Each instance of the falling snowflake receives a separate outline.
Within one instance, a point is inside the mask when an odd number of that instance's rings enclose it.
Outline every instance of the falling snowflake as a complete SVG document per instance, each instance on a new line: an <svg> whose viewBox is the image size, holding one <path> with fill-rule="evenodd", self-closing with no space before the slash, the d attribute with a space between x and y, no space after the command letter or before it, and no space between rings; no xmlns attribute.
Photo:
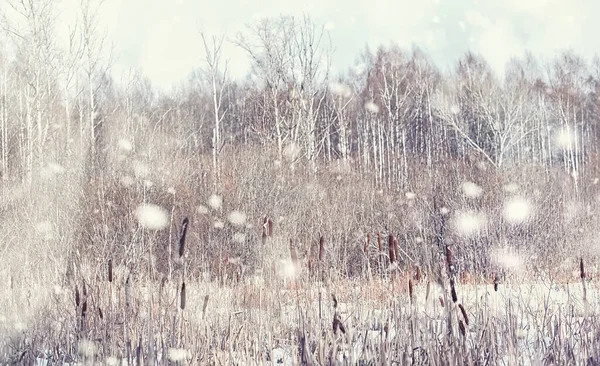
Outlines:
<svg viewBox="0 0 600 366"><path fill-rule="evenodd" d="M121 139L118 141L118 145L119 149L127 152L131 151L133 148L132 143L127 139Z"/></svg>
<svg viewBox="0 0 600 366"><path fill-rule="evenodd" d="M166 210L157 205L151 204L144 204L139 206L136 210L135 214L138 221L141 226L147 229L152 230L160 230L166 228L169 224L169 216Z"/></svg>
<svg viewBox="0 0 600 366"><path fill-rule="evenodd" d="M461 186L462 191L465 196L471 198L475 198L480 197L483 191L481 187L476 184L472 182L464 182Z"/></svg>
<svg viewBox="0 0 600 366"><path fill-rule="evenodd" d="M369 112L373 114L377 114L379 111L379 107L374 102L370 101L366 103L365 104L365 109Z"/></svg>
<svg viewBox="0 0 600 366"><path fill-rule="evenodd" d="M473 236L478 235L485 230L487 223L487 218L483 213L479 213L471 211L466 211L462 212L458 212L456 216L455 227L459 234L465 236Z"/></svg>
<svg viewBox="0 0 600 366"><path fill-rule="evenodd" d="M222 198L219 196L214 194L210 196L208 200L208 204L212 209L217 210L221 208L222 204Z"/></svg>
<svg viewBox="0 0 600 366"><path fill-rule="evenodd" d="M517 224L525 222L530 218L531 212L531 206L528 200L521 197L513 197L504 203L503 215L506 221L512 224Z"/></svg>
<svg viewBox="0 0 600 366"><path fill-rule="evenodd" d="M245 224L246 220L246 215L243 213L239 211L234 211L229 214L228 219L231 224L238 226L242 226Z"/></svg>

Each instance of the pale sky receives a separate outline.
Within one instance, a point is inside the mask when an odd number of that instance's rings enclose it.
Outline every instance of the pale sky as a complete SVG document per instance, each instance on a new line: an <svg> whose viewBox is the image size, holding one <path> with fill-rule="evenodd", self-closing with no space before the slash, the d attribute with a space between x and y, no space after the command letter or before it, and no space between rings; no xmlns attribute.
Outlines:
<svg viewBox="0 0 600 366"><path fill-rule="evenodd" d="M600 42L597 37L600 32L600 0L392 0L310 0L306 1L274 0L219 0L215 1L173 0L106 0L103 19L106 29L115 43L117 59L114 72L137 66L158 86L165 88L186 78L192 69L202 64L203 54L199 31L203 30L208 34L226 34L231 38L247 24L262 16L295 15L309 14L317 24L327 25L335 50L333 58L334 71L346 69L354 64L356 56L368 44L373 47L393 41L406 48L417 45L426 50L440 67L448 67L469 49L482 54L497 72L502 72L506 61L512 56L521 56L527 48L536 56L549 58L568 48L589 59L600 53ZM233 77L242 77L248 69L248 61L244 53L233 45L227 43L225 50Z"/></svg>

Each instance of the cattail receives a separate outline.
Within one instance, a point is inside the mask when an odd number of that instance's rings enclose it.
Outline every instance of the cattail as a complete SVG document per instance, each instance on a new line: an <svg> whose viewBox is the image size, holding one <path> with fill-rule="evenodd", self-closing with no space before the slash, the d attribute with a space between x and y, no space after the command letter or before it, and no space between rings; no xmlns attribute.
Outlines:
<svg viewBox="0 0 600 366"><path fill-rule="evenodd" d="M417 265L415 271L415 279L416 281L420 281L422 277L421 269L419 265Z"/></svg>
<svg viewBox="0 0 600 366"><path fill-rule="evenodd" d="M183 282L181 287L180 302L180 308L181 310L185 310L186 302L186 289L185 282Z"/></svg>
<svg viewBox="0 0 600 366"><path fill-rule="evenodd" d="M267 216L265 216L263 220L263 238L269 237L272 238L273 234L273 223L271 219Z"/></svg>
<svg viewBox="0 0 600 366"><path fill-rule="evenodd" d="M389 254L390 264L393 264L395 260L394 240L394 237L391 233L388 238L388 248Z"/></svg>
<svg viewBox="0 0 600 366"><path fill-rule="evenodd" d="M378 246L379 254L381 254L383 253L383 249L382 242L381 234L379 231L377 234Z"/></svg>
<svg viewBox="0 0 600 366"><path fill-rule="evenodd" d="M130 274L129 274L126 280L125 285L125 303L127 308L129 308L131 305L131 281Z"/></svg>
<svg viewBox="0 0 600 366"><path fill-rule="evenodd" d="M333 305L334 309L336 309L338 304L338 302L334 294L332 294Z"/></svg>
<svg viewBox="0 0 600 366"><path fill-rule="evenodd" d="M412 279L409 279L408 285L409 289L409 297L411 305L412 305L413 301L413 283Z"/></svg>
<svg viewBox="0 0 600 366"><path fill-rule="evenodd" d="M203 319L204 319L208 303L209 297L209 295L205 295L202 310L202 315Z"/></svg>
<svg viewBox="0 0 600 366"><path fill-rule="evenodd" d="M75 303L77 308L79 308L80 302L80 294L77 286L75 286L75 293L74 291L75 299Z"/></svg>
<svg viewBox="0 0 600 366"><path fill-rule="evenodd" d="M370 233L367 233L367 235L364 242L364 246L363 250L364 254L368 256L368 250L370 243Z"/></svg>
<svg viewBox="0 0 600 366"><path fill-rule="evenodd" d="M333 329L334 335L336 334L338 329L344 334L346 333L345 327L344 326L340 319L340 315L336 312L335 312L333 320Z"/></svg>
<svg viewBox="0 0 600 366"><path fill-rule="evenodd" d="M447 265L448 273L451 273L452 271L452 255L450 246L447 246L446 249L446 261Z"/></svg>
<svg viewBox="0 0 600 366"><path fill-rule="evenodd" d="M399 259L399 247L398 240L395 236L393 239L393 242L394 256L396 260L397 262Z"/></svg>
<svg viewBox="0 0 600 366"><path fill-rule="evenodd" d="M582 257L580 260L580 277L582 280L585 279L586 275L585 277L584 262Z"/></svg>
<svg viewBox="0 0 600 366"><path fill-rule="evenodd" d="M462 304L460 304L458 305L464 319L466 325L468 326L469 324L469 319L467 315L466 311Z"/></svg>
<svg viewBox="0 0 600 366"><path fill-rule="evenodd" d="M499 281L500 283L500 278L498 274L495 274L494 280L493 284L494 282L494 291L496 292L498 291Z"/></svg>
<svg viewBox="0 0 600 366"><path fill-rule="evenodd" d="M457 295L455 287L454 279L451 278L450 280L451 292L451 296L454 303L458 302L457 301Z"/></svg>
<svg viewBox="0 0 600 366"><path fill-rule="evenodd" d="M109 259L108 262L108 280L111 284L113 280L113 272L112 259Z"/></svg>
<svg viewBox="0 0 600 366"><path fill-rule="evenodd" d="M87 312L87 287L86 289L85 281L82 286L82 309L81 313L82 317L85 317Z"/></svg>
<svg viewBox="0 0 600 366"><path fill-rule="evenodd" d="M439 300L441 307L445 307L444 299L443 299L440 295Z"/></svg>
<svg viewBox="0 0 600 366"><path fill-rule="evenodd" d="M323 258L324 250L324 239L322 235L320 236L319 245L319 262L322 262Z"/></svg>
<svg viewBox="0 0 600 366"><path fill-rule="evenodd" d="M263 220L262 231L262 239L263 245L266 241L268 236L267 227L267 216L265 216Z"/></svg>
<svg viewBox="0 0 600 366"><path fill-rule="evenodd" d="M466 329L464 324L462 320L459 320L459 328L460 332L463 337L466 337Z"/></svg>
<svg viewBox="0 0 600 366"><path fill-rule="evenodd" d="M428 281L427 280L426 289L426 298L425 296L426 301L428 300L430 293L430 283L432 282Z"/></svg>
<svg viewBox="0 0 600 366"><path fill-rule="evenodd" d="M182 258L184 254L185 242L188 225L189 222L187 217L185 217L182 222L182 225L180 229L179 246L179 257Z"/></svg>
<svg viewBox="0 0 600 366"><path fill-rule="evenodd" d="M293 242L290 238L290 254L292 262L297 270L298 268L299 270L298 257L296 251L293 245Z"/></svg>
<svg viewBox="0 0 600 366"><path fill-rule="evenodd" d="M98 305L98 308L97 308L99 316L102 321L103 318L103 314L102 310Z"/></svg>

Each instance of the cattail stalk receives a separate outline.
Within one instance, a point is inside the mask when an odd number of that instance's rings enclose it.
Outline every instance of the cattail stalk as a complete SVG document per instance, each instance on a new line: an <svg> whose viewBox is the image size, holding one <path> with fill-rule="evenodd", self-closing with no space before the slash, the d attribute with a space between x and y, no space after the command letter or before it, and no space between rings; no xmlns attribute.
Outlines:
<svg viewBox="0 0 600 366"><path fill-rule="evenodd" d="M583 294L583 301L586 302L587 300L587 296L586 281L585 283L586 276L585 271L583 258L581 258L580 261L580 276L582 284Z"/></svg>
<svg viewBox="0 0 600 366"><path fill-rule="evenodd" d="M182 258L184 255L185 246L185 242L188 226L189 221L187 217L185 217L182 222L179 239L179 258Z"/></svg>
<svg viewBox="0 0 600 366"><path fill-rule="evenodd" d="M459 304L458 306L461 312L464 319L465 324L468 326L469 324L469 319L465 309L462 304Z"/></svg>
<svg viewBox="0 0 600 366"><path fill-rule="evenodd" d="M395 255L394 242L395 238L394 237L391 233L388 237L388 251L389 255L390 265L394 264L395 260Z"/></svg>
<svg viewBox="0 0 600 366"><path fill-rule="evenodd" d="M182 311L185 310L186 302L186 287L185 282L182 282L181 288L180 299L180 308Z"/></svg>
<svg viewBox="0 0 600 366"><path fill-rule="evenodd" d="M323 259L324 251L324 238L321 234L319 241L319 255L318 260L319 258L319 263L322 263Z"/></svg>
<svg viewBox="0 0 600 366"><path fill-rule="evenodd" d="M455 283L453 278L450 278L451 294L452 299L454 303L456 303L458 299L457 300L457 295L455 287Z"/></svg>

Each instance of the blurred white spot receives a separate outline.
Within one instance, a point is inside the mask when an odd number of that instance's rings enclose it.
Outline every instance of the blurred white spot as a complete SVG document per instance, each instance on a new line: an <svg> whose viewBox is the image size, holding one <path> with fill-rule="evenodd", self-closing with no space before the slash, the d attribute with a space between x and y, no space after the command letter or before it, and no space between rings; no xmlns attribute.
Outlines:
<svg viewBox="0 0 600 366"><path fill-rule="evenodd" d="M120 182L124 187L128 187L132 186L135 182L133 178L130 176L127 175L120 178Z"/></svg>
<svg viewBox="0 0 600 366"><path fill-rule="evenodd" d="M438 16L434 16L432 19L432 22L438 24L436 23L440 23L440 20Z"/></svg>
<svg viewBox="0 0 600 366"><path fill-rule="evenodd" d="M600 180L598 179L600 178L594 178L593 180L593 184L596 185L597 185Z"/></svg>
<svg viewBox="0 0 600 366"><path fill-rule="evenodd" d="M97 350L95 345L94 342L84 339L78 342L78 350L81 355L87 357L92 357L95 355Z"/></svg>
<svg viewBox="0 0 600 366"><path fill-rule="evenodd" d="M132 150L133 148L131 142L127 139L120 139L118 142L118 146L120 150L126 151L128 152Z"/></svg>
<svg viewBox="0 0 600 366"><path fill-rule="evenodd" d="M293 161L297 159L299 157L301 150L295 143L290 143L284 148L283 152L283 156L289 161Z"/></svg>
<svg viewBox="0 0 600 366"><path fill-rule="evenodd" d="M181 348L169 348L168 351L168 359L172 362L181 362L186 360L187 356L187 352L185 349Z"/></svg>
<svg viewBox="0 0 600 366"><path fill-rule="evenodd" d="M167 190L168 193L172 195L175 195L176 193L176 189L175 191L174 187L169 187Z"/></svg>
<svg viewBox="0 0 600 366"><path fill-rule="evenodd" d="M48 164L48 168L54 173L56 174L60 174L64 172L66 170L62 166L56 163L51 162L51 163Z"/></svg>
<svg viewBox="0 0 600 366"><path fill-rule="evenodd" d="M152 230L158 230L163 229L169 225L169 216L167 211L157 205L151 204L142 204L137 208L135 213L138 221L141 226L147 229Z"/></svg>
<svg viewBox="0 0 600 366"><path fill-rule="evenodd" d="M517 224L522 223L528 220L531 213L531 206L529 202L525 199L521 197L514 197L507 201L504 205L503 214L506 221L512 224Z"/></svg>
<svg viewBox="0 0 600 366"><path fill-rule="evenodd" d="M239 211L233 211L229 214L228 219L233 225L242 226L245 224L246 220L246 215L243 213Z"/></svg>
<svg viewBox="0 0 600 366"><path fill-rule="evenodd" d="M497 263L504 268L509 269L513 269L511 270L517 269L521 266L522 262L520 257L512 250L508 248L503 248L505 249L500 249L495 251L495 255Z"/></svg>
<svg viewBox="0 0 600 366"><path fill-rule="evenodd" d="M64 167L56 163L55 163L50 162L46 167L42 168L40 173L42 177L43 178L48 179L60 174L64 173L65 171Z"/></svg>
<svg viewBox="0 0 600 366"><path fill-rule="evenodd" d="M110 356L105 359L105 365L108 366L118 366L119 364L118 360L116 357Z"/></svg>
<svg viewBox="0 0 600 366"><path fill-rule="evenodd" d="M154 184L153 182L149 180L145 180L144 183L144 187L149 188L151 188Z"/></svg>
<svg viewBox="0 0 600 366"><path fill-rule="evenodd" d="M510 183L504 186L504 191L510 193L516 193L520 188L518 184L514 183Z"/></svg>
<svg viewBox="0 0 600 366"><path fill-rule="evenodd" d="M198 214L208 214L209 211L207 207L203 205L199 205L196 210Z"/></svg>
<svg viewBox="0 0 600 366"><path fill-rule="evenodd" d="M456 217L455 226L460 235L467 236L472 236L480 234L484 230L486 226L487 222L486 216L482 213L478 213L471 211L466 211L462 212L458 212Z"/></svg>
<svg viewBox="0 0 600 366"><path fill-rule="evenodd" d="M233 241L240 244L244 243L246 239L246 235L244 233L240 233L238 232L233 235Z"/></svg>
<svg viewBox="0 0 600 366"><path fill-rule="evenodd" d="M416 198L416 194L412 192L406 192L405 194L405 198L409 200L412 200Z"/></svg>
<svg viewBox="0 0 600 366"><path fill-rule="evenodd" d="M53 225L48 221L43 221L36 224L35 229L41 234L46 234L52 231L53 227Z"/></svg>
<svg viewBox="0 0 600 366"><path fill-rule="evenodd" d="M365 109L369 112L373 114L377 114L379 112L379 108L374 102L370 101L366 103L365 104Z"/></svg>
<svg viewBox="0 0 600 366"><path fill-rule="evenodd" d="M224 223L221 221L215 221L213 227L216 229L223 229L224 227Z"/></svg>
<svg viewBox="0 0 600 366"><path fill-rule="evenodd" d="M208 204L212 209L217 210L221 208L222 204L222 198L219 196L214 194L210 196L208 200Z"/></svg>
<svg viewBox="0 0 600 366"><path fill-rule="evenodd" d="M281 260L280 263L280 275L284 278L289 278L287 279L293 278L295 277L297 273L297 269L295 265L292 261L291 259L289 260Z"/></svg>
<svg viewBox="0 0 600 366"><path fill-rule="evenodd" d="M333 22L328 22L324 25L324 29L327 30L331 30L335 29L335 23Z"/></svg>
<svg viewBox="0 0 600 366"><path fill-rule="evenodd" d="M142 179L147 177L150 171L149 167L145 164L141 162L136 160L133 164L134 175L139 179Z"/></svg>
<svg viewBox="0 0 600 366"><path fill-rule="evenodd" d="M332 95L340 97L346 98L350 97L352 92L351 88L347 85L343 83L337 82L333 82L329 84L329 90Z"/></svg>
<svg viewBox="0 0 600 366"><path fill-rule="evenodd" d="M481 187L476 184L472 182L464 182L461 186L462 191L464 195L470 198L475 198L480 197L483 191Z"/></svg>
<svg viewBox="0 0 600 366"><path fill-rule="evenodd" d="M447 215L450 211L447 207L443 207L440 209L440 213L443 215Z"/></svg>
<svg viewBox="0 0 600 366"><path fill-rule="evenodd" d="M560 148L565 149L572 149L574 146L575 140L575 136L573 132L568 128L564 128L559 131L555 137L555 142Z"/></svg>
<svg viewBox="0 0 600 366"><path fill-rule="evenodd" d="M460 113L460 109L458 105L453 104L453 105L450 106L450 112L453 114L458 114Z"/></svg>

